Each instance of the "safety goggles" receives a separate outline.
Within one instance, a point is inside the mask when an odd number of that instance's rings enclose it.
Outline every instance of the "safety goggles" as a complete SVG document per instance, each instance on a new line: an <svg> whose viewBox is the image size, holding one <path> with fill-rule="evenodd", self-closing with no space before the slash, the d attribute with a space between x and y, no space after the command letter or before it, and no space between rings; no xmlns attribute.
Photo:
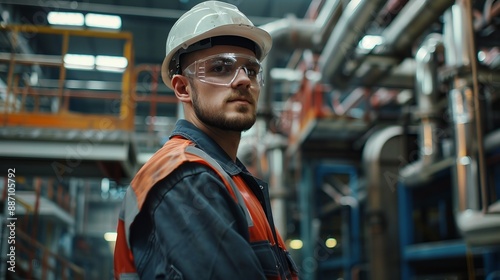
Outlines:
<svg viewBox="0 0 500 280"><path fill-rule="evenodd" d="M185 68L184 75L195 77L202 82L215 85L228 86L233 83L241 70L243 70L251 82L252 86L260 87L263 86L263 79L261 63L255 57L243 54L229 53L225 53L223 54L216 54L194 62Z"/></svg>

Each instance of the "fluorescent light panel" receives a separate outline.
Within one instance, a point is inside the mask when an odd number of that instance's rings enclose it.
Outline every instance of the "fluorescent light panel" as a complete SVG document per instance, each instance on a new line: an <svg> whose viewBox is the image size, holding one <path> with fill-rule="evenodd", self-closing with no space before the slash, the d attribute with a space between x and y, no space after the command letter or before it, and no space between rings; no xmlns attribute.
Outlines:
<svg viewBox="0 0 500 280"><path fill-rule="evenodd" d="M122 24L121 18L120 16L112 15L101 14L89 13L84 16L82 13L66 12L58 12L52 11L48 13L47 19L50 25L56 25L83 26L102 28L115 29L120 29Z"/></svg>
<svg viewBox="0 0 500 280"><path fill-rule="evenodd" d="M95 57L91 55L71 54L66 54L64 58L64 61L66 68L73 69L91 70L94 69L95 61Z"/></svg>
<svg viewBox="0 0 500 280"><path fill-rule="evenodd" d="M96 65L96 70L103 72L113 72L120 73L124 72L125 69L123 68L110 67L100 66Z"/></svg>
<svg viewBox="0 0 500 280"><path fill-rule="evenodd" d="M89 13L85 15L85 24L90 27L106 28L113 29L120 29L122 24L121 19L121 17L115 15L97 14L91 13Z"/></svg>
<svg viewBox="0 0 500 280"><path fill-rule="evenodd" d="M84 17L82 13L64 12L56 12L52 11L48 13L47 18L48 22L53 25L64 25L79 26L83 26L84 24Z"/></svg>
<svg viewBox="0 0 500 280"><path fill-rule="evenodd" d="M96 69L100 71L111 72L123 72L129 63L125 57L111 56L105 56L99 55L97 56L96 57Z"/></svg>
<svg viewBox="0 0 500 280"><path fill-rule="evenodd" d="M71 54L65 54L64 61L66 68L70 69L91 70L95 69L100 71L113 72L122 72L127 68L128 62L125 57L115 56L107 56L101 55L95 56L91 55Z"/></svg>
<svg viewBox="0 0 500 280"><path fill-rule="evenodd" d="M126 68L128 64L128 60L124 57L116 56L108 56L98 55L95 62L96 66L106 67L115 68Z"/></svg>

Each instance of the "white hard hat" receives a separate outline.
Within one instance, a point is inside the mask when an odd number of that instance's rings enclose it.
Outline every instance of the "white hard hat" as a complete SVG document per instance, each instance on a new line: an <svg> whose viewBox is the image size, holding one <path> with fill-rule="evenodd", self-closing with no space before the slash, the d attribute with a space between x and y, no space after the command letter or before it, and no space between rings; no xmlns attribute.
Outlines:
<svg viewBox="0 0 500 280"><path fill-rule="evenodd" d="M177 60L173 66L178 66L178 52L187 49L194 44L206 39L224 36L240 37L249 40L255 44L255 50L256 56L259 60L263 60L270 50L272 45L272 39L269 33L262 29L254 26L250 20L233 5L227 3L216 1L206 1L195 6L180 17L173 26L169 33L166 44L166 56L162 65L162 78L165 84L172 89L171 78L178 71L172 67L172 59ZM232 41L229 45L233 45Z"/></svg>

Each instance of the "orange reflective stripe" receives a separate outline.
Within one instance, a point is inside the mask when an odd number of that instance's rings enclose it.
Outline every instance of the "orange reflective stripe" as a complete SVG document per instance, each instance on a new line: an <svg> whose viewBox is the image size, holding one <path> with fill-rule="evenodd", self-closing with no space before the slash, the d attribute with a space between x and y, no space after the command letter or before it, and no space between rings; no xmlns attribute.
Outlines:
<svg viewBox="0 0 500 280"><path fill-rule="evenodd" d="M248 207L248 209L251 209L251 215L255 226L249 227L250 239L252 241L260 241L267 240L272 244L270 245L275 245L277 241L274 239L273 234L265 213L259 201L240 176L236 176L232 178L238 187L239 191L244 198L244 200Z"/></svg>
<svg viewBox="0 0 500 280"><path fill-rule="evenodd" d="M193 143L191 141L179 138L173 138L167 142L158 152L156 152L153 156L139 171L134 178L131 183L133 189L137 198L137 205L140 210L151 187L155 185L159 181L164 178L174 170L186 160L184 149ZM177 141L182 140L184 141Z"/></svg>
<svg viewBox="0 0 500 280"><path fill-rule="evenodd" d="M120 276L124 274L132 274L136 273L136 270L132 253L128 245L128 240L126 240L125 229L124 221L120 219L118 223L117 232L118 233L116 242L115 246L114 257L114 275L115 279L120 279Z"/></svg>

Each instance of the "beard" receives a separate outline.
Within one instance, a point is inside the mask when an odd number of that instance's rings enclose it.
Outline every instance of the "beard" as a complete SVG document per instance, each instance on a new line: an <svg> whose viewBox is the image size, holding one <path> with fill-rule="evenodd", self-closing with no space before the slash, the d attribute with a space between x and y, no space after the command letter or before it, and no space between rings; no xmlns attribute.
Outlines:
<svg viewBox="0 0 500 280"><path fill-rule="evenodd" d="M247 130L251 128L254 124L256 120L256 115L254 114L250 115L246 114L231 118L225 116L225 111L219 110L205 106L199 101L198 96L198 91L193 87L192 103L195 114L198 118L200 120L206 124L223 130L229 130L233 131L242 132ZM241 106L237 108L237 112L244 113L248 113L249 109L248 106Z"/></svg>

